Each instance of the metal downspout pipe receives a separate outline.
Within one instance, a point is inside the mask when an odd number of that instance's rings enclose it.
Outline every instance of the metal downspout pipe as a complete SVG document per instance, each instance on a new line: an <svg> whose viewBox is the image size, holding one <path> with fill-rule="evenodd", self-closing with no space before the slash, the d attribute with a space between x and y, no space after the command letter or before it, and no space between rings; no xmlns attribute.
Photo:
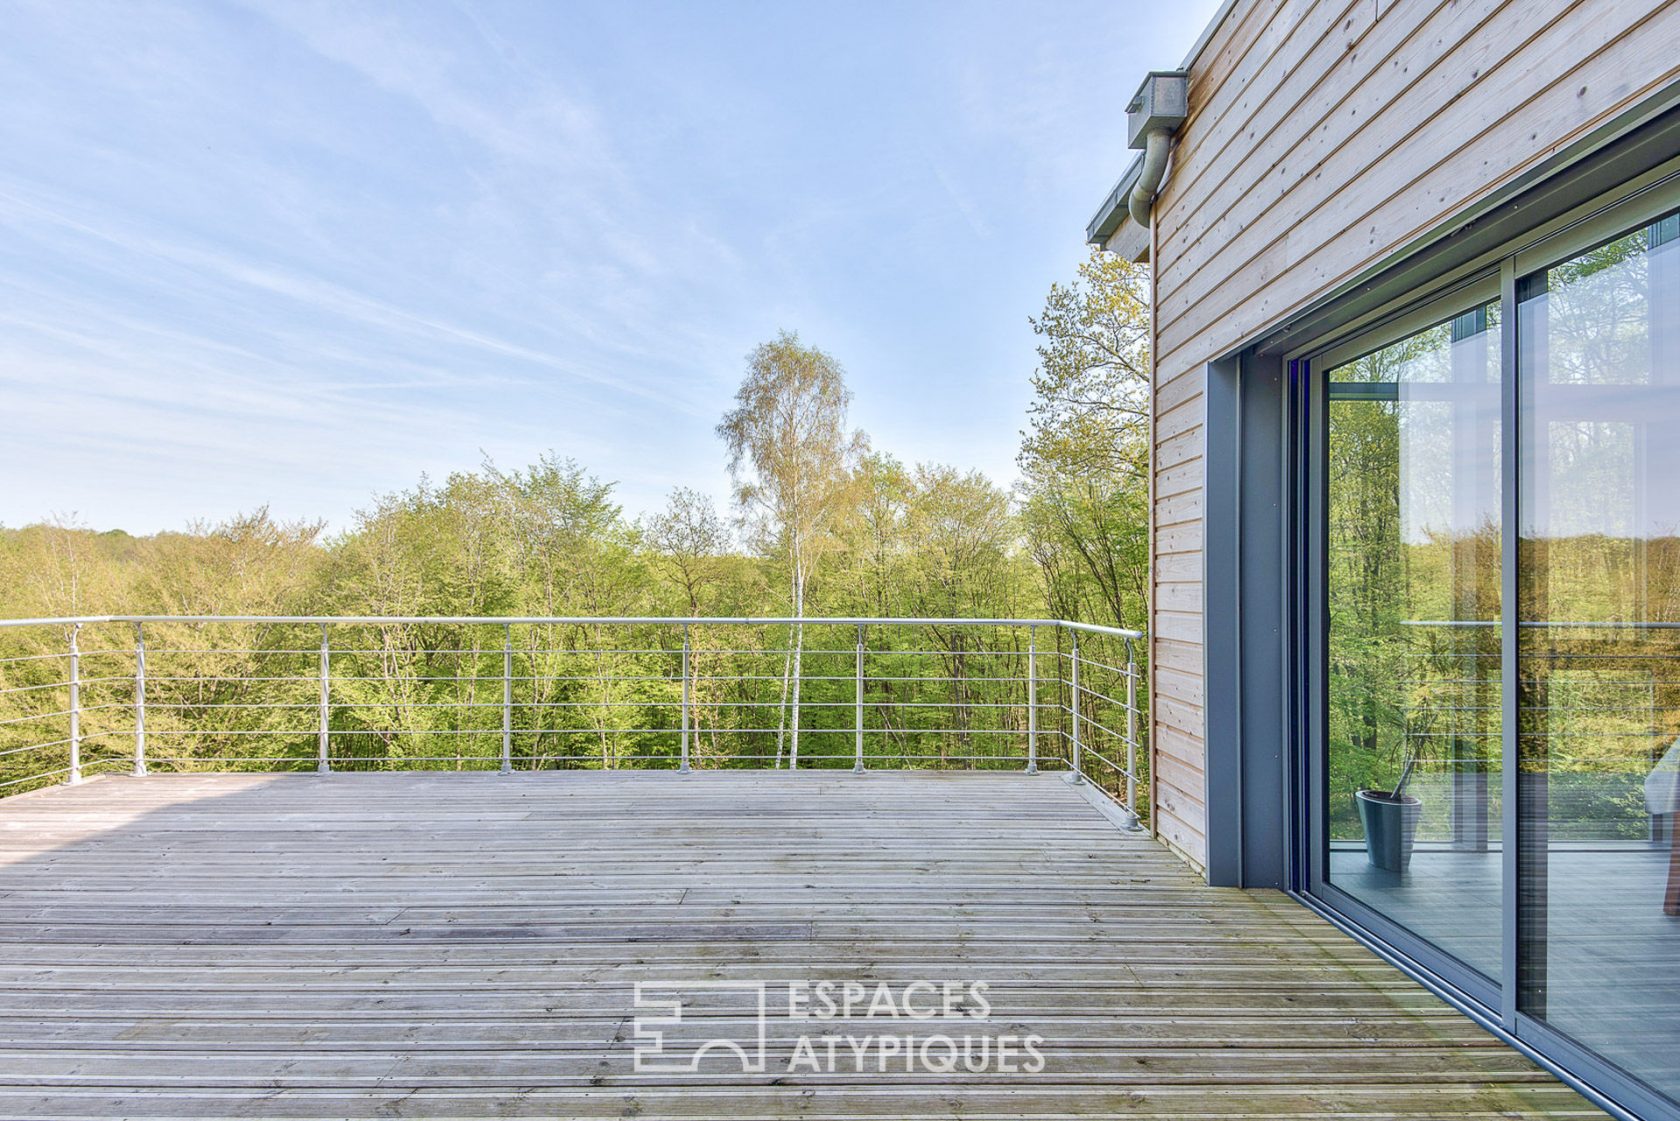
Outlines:
<svg viewBox="0 0 1680 1121"><path fill-rule="evenodd" d="M1164 177L1172 142L1173 130L1166 127L1154 127L1145 134L1145 154L1139 177L1128 197L1128 210L1131 218L1141 230L1149 228L1153 201Z"/></svg>

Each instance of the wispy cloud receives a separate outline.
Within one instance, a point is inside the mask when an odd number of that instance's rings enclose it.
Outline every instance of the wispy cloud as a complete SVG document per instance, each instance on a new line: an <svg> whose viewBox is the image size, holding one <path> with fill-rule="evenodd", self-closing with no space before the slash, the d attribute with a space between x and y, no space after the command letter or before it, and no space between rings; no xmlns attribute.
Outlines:
<svg viewBox="0 0 1680 1121"><path fill-rule="evenodd" d="M1118 36L1120 17L1096 0L1042 14L929 3L881 10L751 4L339 3L257 0L233 6L188 0L96 7L17 0L0 43L0 409L9 421L0 449L0 523L76 508L92 523L150 530L268 502L284 513L343 520L372 493L476 464L482 451L513 464L551 447L620 482L633 510L679 481L723 489L722 460L711 431L752 344L780 327L796 328L847 363L861 419L906 459L945 459L1007 478L1032 354L1024 316L1076 256L1083 214L1117 168L1117 101L1135 73L1180 53L1199 27L1177 29L1169 48Z"/></svg>

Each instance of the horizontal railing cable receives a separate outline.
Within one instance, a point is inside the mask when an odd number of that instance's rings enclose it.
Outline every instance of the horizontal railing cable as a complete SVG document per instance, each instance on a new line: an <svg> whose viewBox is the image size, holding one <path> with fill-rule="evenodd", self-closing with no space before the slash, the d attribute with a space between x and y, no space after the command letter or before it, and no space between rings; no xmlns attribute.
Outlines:
<svg viewBox="0 0 1680 1121"><path fill-rule="evenodd" d="M866 617L109 615L0 621L0 793L108 773L333 770L705 769L748 766L886 768L1057 769L1116 798L1129 822L1147 814L1137 794L1147 777L1141 631L1059 620Z"/></svg>

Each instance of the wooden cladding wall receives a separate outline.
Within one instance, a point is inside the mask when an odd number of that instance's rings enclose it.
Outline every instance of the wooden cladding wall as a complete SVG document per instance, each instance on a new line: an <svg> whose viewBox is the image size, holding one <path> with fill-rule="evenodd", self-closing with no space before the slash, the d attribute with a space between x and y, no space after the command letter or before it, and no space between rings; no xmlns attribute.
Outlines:
<svg viewBox="0 0 1680 1121"><path fill-rule="evenodd" d="M1205 367L1406 247L1521 174L1680 77L1680 3L1662 0L1242 0L1223 20L1190 68L1190 110L1155 210L1156 353L1152 643L1155 818L1161 836L1200 868L1206 866L1202 545Z"/></svg>

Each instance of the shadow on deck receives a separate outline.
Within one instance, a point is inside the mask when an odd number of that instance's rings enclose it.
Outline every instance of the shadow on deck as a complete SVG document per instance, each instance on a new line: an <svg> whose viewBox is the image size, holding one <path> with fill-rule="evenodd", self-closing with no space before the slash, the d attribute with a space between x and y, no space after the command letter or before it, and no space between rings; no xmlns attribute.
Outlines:
<svg viewBox="0 0 1680 1121"><path fill-rule="evenodd" d="M722 772L699 774L549 772L109 778L0 801L0 1114L10 1117L437 1117L840 1118L1150 1116L1602 1117L1583 1100L1316 917L1277 893L1210 889L1150 841L1125 835L1058 776ZM848 1022L788 1019L789 986L824 981L865 994L876 1015ZM682 1022L665 1026L661 1055L635 1029L637 983L645 1000L683 1001ZM762 1072L719 1046L678 1072L637 1071L637 1061L682 1065L710 1038L758 1055L758 992L767 994Z"/></svg>

